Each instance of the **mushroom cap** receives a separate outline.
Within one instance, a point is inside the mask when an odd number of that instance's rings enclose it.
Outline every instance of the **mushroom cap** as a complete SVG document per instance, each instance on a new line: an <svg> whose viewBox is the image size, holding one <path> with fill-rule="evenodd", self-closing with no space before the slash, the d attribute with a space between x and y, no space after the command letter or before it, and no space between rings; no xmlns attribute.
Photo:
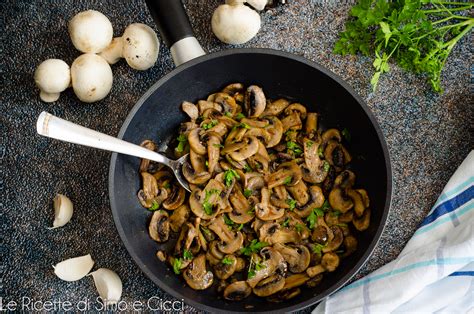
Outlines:
<svg viewBox="0 0 474 314"><path fill-rule="evenodd" d="M260 29L261 23L260 15L255 11L244 5L234 5L222 4L214 12L211 21L212 30L218 39L225 43L232 44L242 44L248 41L254 37Z"/></svg>
<svg viewBox="0 0 474 314"><path fill-rule="evenodd" d="M105 49L111 43L113 36L113 29L110 21L103 13L93 10L88 10L76 14L70 21L68 27L69 32L72 42L76 49L85 53L98 53Z"/></svg>
<svg viewBox="0 0 474 314"><path fill-rule="evenodd" d="M146 70L153 66L157 60L160 46L160 43L156 34L149 26L139 23L133 23L126 28L122 36L123 42L122 54L131 68L139 70Z"/></svg>
<svg viewBox="0 0 474 314"><path fill-rule="evenodd" d="M76 95L81 101L91 103L105 98L110 91L112 86L113 78L112 71L109 64L101 56L89 53L88 54L84 54L75 59L71 67L71 77L73 89Z"/></svg>
<svg viewBox="0 0 474 314"><path fill-rule="evenodd" d="M37 68L34 75L34 79L36 84L41 90L41 99L44 101L54 101L58 99L59 95L55 95L54 99L49 98L49 100L44 97L44 93L49 94L56 94L61 92L65 90L70 85L71 77L70 73L70 69L67 63L59 59L49 59L42 62Z"/></svg>

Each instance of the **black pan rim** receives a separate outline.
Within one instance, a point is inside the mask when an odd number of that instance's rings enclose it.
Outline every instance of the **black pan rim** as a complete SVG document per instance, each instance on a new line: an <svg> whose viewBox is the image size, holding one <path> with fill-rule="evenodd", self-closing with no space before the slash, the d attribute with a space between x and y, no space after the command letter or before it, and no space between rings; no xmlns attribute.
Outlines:
<svg viewBox="0 0 474 314"><path fill-rule="evenodd" d="M372 112L365 102L344 80L334 73L317 63L309 60L301 56L295 55L288 52L265 48L239 48L237 49L225 50L205 55L192 60L176 68L161 78L147 90L147 92L141 97L130 111L119 132L118 138L122 139L132 119L150 95L157 89L176 74L204 61L236 54L266 54L288 58L305 64L316 69L328 76L339 84L352 95L361 107L371 122L375 129L384 154L387 178L387 192L381 222L368 249L354 267L344 276L324 292L300 303L282 308L281 311L290 312L300 310L315 304L337 291L355 275L369 259L378 243L385 228L390 209L392 196L392 172L389 151L380 126ZM117 157L117 153L112 153L109 170L109 193L110 203L115 225L122 241L134 261L145 275L154 282L157 286L176 298L190 305L203 310L214 313L220 313L231 312L196 302L192 299L186 298L178 291L172 289L164 282L150 271L150 270L139 258L128 241L118 217L117 206L114 194L115 168ZM264 313L269 313L275 311L269 311Z"/></svg>

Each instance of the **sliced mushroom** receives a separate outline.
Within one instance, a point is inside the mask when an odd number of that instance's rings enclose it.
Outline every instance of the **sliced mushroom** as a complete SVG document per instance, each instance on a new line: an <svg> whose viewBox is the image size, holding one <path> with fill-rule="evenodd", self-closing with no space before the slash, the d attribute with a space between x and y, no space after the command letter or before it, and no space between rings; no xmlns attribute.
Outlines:
<svg viewBox="0 0 474 314"><path fill-rule="evenodd" d="M322 135L322 140L324 144L328 143L330 140L334 140L338 142L341 142L342 138L340 133L338 129L333 128L325 131Z"/></svg>
<svg viewBox="0 0 474 314"><path fill-rule="evenodd" d="M282 275L286 274L287 266L283 258L279 252L274 249L270 247L266 247L261 249L260 253L261 259L257 254L253 254L252 258L253 262L260 263L258 264L262 266L260 268L255 270L255 275L252 277L247 279L247 283L253 288L262 280L276 273Z"/></svg>
<svg viewBox="0 0 474 314"><path fill-rule="evenodd" d="M173 211L173 212L169 219L170 227L173 232L178 232L182 226L188 219L190 214L190 210L187 204L183 204Z"/></svg>
<svg viewBox="0 0 474 314"><path fill-rule="evenodd" d="M370 202L368 194L366 190L362 189L356 189L357 192L361 195L365 208L368 208L370 206Z"/></svg>
<svg viewBox="0 0 474 314"><path fill-rule="evenodd" d="M218 245L219 250L227 254L231 254L241 248L243 243L243 237L242 233L238 231L237 232L231 231L225 223L223 215L219 215L213 220L209 226L210 230L214 231L221 241Z"/></svg>
<svg viewBox="0 0 474 314"><path fill-rule="evenodd" d="M343 189L347 189L352 188L355 183L356 176L355 175L352 171L348 170L344 170L338 175L334 181L334 186L339 187Z"/></svg>
<svg viewBox="0 0 474 314"><path fill-rule="evenodd" d="M208 170L211 174L215 172L214 171L217 165L219 160L220 152L221 140L219 135L213 132L208 135L209 136L207 144L208 160Z"/></svg>
<svg viewBox="0 0 474 314"><path fill-rule="evenodd" d="M345 250L342 256L340 257L344 258L350 255L357 250L358 243L357 239L354 236L350 235L349 235L345 237L343 242Z"/></svg>
<svg viewBox="0 0 474 314"><path fill-rule="evenodd" d="M314 208L321 208L323 205L325 200L324 195L320 187L316 185L312 185L314 186L310 186L309 191L310 200L307 202L305 206L295 208L295 213L299 216L304 218L310 215Z"/></svg>
<svg viewBox="0 0 474 314"><path fill-rule="evenodd" d="M358 194L360 193L356 191L351 189L348 189L346 192L348 196L352 199L354 205L353 208L354 212L358 217L362 216L365 209L365 206L364 201L361 194Z"/></svg>
<svg viewBox="0 0 474 314"><path fill-rule="evenodd" d="M332 272L339 266L340 260L339 256L335 253L331 252L324 254L321 261L321 264L328 272Z"/></svg>
<svg viewBox="0 0 474 314"><path fill-rule="evenodd" d="M261 202L255 205L255 213L258 218L265 221L277 219L283 216L285 212L284 208L280 208L273 206L270 202L270 191L266 188L261 188Z"/></svg>
<svg viewBox="0 0 474 314"><path fill-rule="evenodd" d="M299 113L295 112L294 112L280 120L281 121L284 133L285 132L291 129L294 130L298 130L302 128L302 121L301 121Z"/></svg>
<svg viewBox="0 0 474 314"><path fill-rule="evenodd" d="M219 213L217 210L212 210L214 211L210 214L206 213L205 209L204 211L203 203L205 199L205 192L204 192L200 189L196 189L191 192L191 194L189 197L189 205L191 210L196 216L205 220L209 220L213 218Z"/></svg>
<svg viewBox="0 0 474 314"><path fill-rule="evenodd" d="M298 112L301 119L306 119L306 112L307 114L306 107L305 107L299 103L292 103L284 111L286 115L289 115L293 113L294 112Z"/></svg>
<svg viewBox="0 0 474 314"><path fill-rule="evenodd" d="M195 173L198 173L207 172L207 168L205 164L206 160L206 156L204 155L200 155L193 150L190 150L189 157L189 159L193 168Z"/></svg>
<svg viewBox="0 0 474 314"><path fill-rule="evenodd" d="M170 210L174 210L183 204L185 199L185 190L183 187L179 186L173 185L170 193L167 198L163 203L163 207L166 209Z"/></svg>
<svg viewBox="0 0 474 314"><path fill-rule="evenodd" d="M306 283L310 278L305 273L301 273L299 274L294 274L289 276L285 278L285 284L283 290L282 288L283 291L292 289L300 286Z"/></svg>
<svg viewBox="0 0 474 314"><path fill-rule="evenodd" d="M309 201L310 197L308 193L308 188L305 183L301 180L298 183L293 186L289 186L286 188L290 193L293 198L297 201L298 205L298 206L302 206L306 204Z"/></svg>
<svg viewBox="0 0 474 314"><path fill-rule="evenodd" d="M324 275L320 274L315 276L314 277L309 279L306 283L307 286L311 288L313 288L320 284L323 278L323 276Z"/></svg>
<svg viewBox="0 0 474 314"><path fill-rule="evenodd" d="M190 163L186 162L184 162L182 168L182 173L183 175L189 183L197 185L201 185L207 182L211 178L211 174L207 171L203 172L199 172L195 171Z"/></svg>
<svg viewBox="0 0 474 314"><path fill-rule="evenodd" d="M370 222L370 218L371 212L370 214L370 209L366 209L363 214L362 217L353 220L353 224L355 228L359 231L363 231L367 229L369 226Z"/></svg>
<svg viewBox="0 0 474 314"><path fill-rule="evenodd" d="M273 116L268 116L264 118L269 124L266 128L267 133L270 135L270 139L266 142L266 147L269 148L273 147L280 143L281 139L283 135L283 126L281 122L277 117Z"/></svg>
<svg viewBox="0 0 474 314"><path fill-rule="evenodd" d="M222 89L222 93L226 93L232 96L237 93L241 93L244 89L244 85L241 83L231 83Z"/></svg>
<svg viewBox="0 0 474 314"><path fill-rule="evenodd" d="M153 141L149 140L145 140L139 145L147 149L154 151L156 150L156 145ZM147 159L142 159L140 165L140 172L148 172L149 170L150 163L151 161Z"/></svg>
<svg viewBox="0 0 474 314"><path fill-rule="evenodd" d="M322 252L325 253L337 250L341 245L343 241L344 237L342 232L340 228L339 227L334 225L330 227L331 230L333 234L333 236L324 248L322 248Z"/></svg>
<svg viewBox="0 0 474 314"><path fill-rule="evenodd" d="M323 182L326 178L329 170L325 164L325 161L321 160L318 151L319 151L320 143L319 139L317 140L310 140L306 137L303 142L304 148L304 153L305 163L302 167L303 175L303 180L310 183L319 183Z"/></svg>
<svg viewBox="0 0 474 314"><path fill-rule="evenodd" d="M278 99L267 104L266 108L262 115L265 116L277 116L282 112L283 112L288 105L289 105L289 101L285 99Z"/></svg>
<svg viewBox="0 0 474 314"><path fill-rule="evenodd" d="M311 112L307 114L307 115L305 127L305 132L309 139L313 139L317 134L317 124L318 114L316 113Z"/></svg>
<svg viewBox="0 0 474 314"><path fill-rule="evenodd" d="M285 278L278 274L276 274L271 276L260 281L252 290L254 294L258 296L263 297L269 296L283 289L283 288L285 284Z"/></svg>
<svg viewBox="0 0 474 314"><path fill-rule="evenodd" d="M169 215L163 210L158 210L154 212L149 225L149 231L150 237L154 240L158 242L164 242L168 240L169 236L169 231L170 227L169 220Z"/></svg>
<svg viewBox="0 0 474 314"><path fill-rule="evenodd" d="M228 278L234 274L236 267L237 261L235 256L233 255L226 255L222 261L214 266L214 272L216 276L220 279L224 280Z"/></svg>
<svg viewBox="0 0 474 314"><path fill-rule="evenodd" d="M250 213L250 204L246 197L241 192L240 188L234 188L230 194L229 199L232 205L233 210L229 214L229 218L236 223L240 224L244 224L249 222L254 218L254 214Z"/></svg>
<svg viewBox="0 0 474 314"><path fill-rule="evenodd" d="M185 271L184 270L183 276L187 283L192 289L199 290L203 290L208 288L212 285L213 281L213 272L206 270L206 259L204 254L201 254L192 260L192 261Z"/></svg>
<svg viewBox="0 0 474 314"><path fill-rule="evenodd" d="M203 115L206 110L213 109L218 111L221 112L222 110L221 106L214 102L215 101L205 100L199 100L198 102L199 114L202 115Z"/></svg>
<svg viewBox="0 0 474 314"><path fill-rule="evenodd" d="M278 167L278 171L270 174L267 178L268 188L271 189L277 186L284 184L288 186L294 186L300 181L302 177L302 173L300 168L295 161L292 161L283 163Z"/></svg>
<svg viewBox="0 0 474 314"><path fill-rule="evenodd" d="M319 225L314 228L314 229L311 236L312 241L313 241L319 244L323 244L327 242L328 240L328 232L326 227L324 226Z"/></svg>
<svg viewBox="0 0 474 314"><path fill-rule="evenodd" d="M236 161L242 161L252 156L257 153L258 149L258 139L252 136L250 137L245 138L247 142L245 146L237 150L230 153L229 154L230 157Z"/></svg>
<svg viewBox="0 0 474 314"><path fill-rule="evenodd" d="M223 293L224 294L224 298L231 301L240 301L246 298L251 294L252 290L246 281L236 281L226 287Z"/></svg>
<svg viewBox="0 0 474 314"><path fill-rule="evenodd" d="M276 243L273 247L281 254L287 263L289 270L293 273L300 273L304 271L308 268L310 261L310 253L307 247L303 245L287 246L280 243Z"/></svg>
<svg viewBox="0 0 474 314"><path fill-rule="evenodd" d="M201 248L200 243L198 236L198 232L194 225L187 223L182 226L181 231L175 246L175 252L174 250L176 256L182 256L185 250L189 251L193 254L198 254Z"/></svg>
<svg viewBox="0 0 474 314"><path fill-rule="evenodd" d="M188 135L188 142L192 150L201 155L206 155L207 151L206 147L202 144L200 137L200 132L203 130L200 128L196 128L192 130L191 130Z"/></svg>
<svg viewBox="0 0 474 314"><path fill-rule="evenodd" d="M338 169L342 169L343 166L351 161L351 156L347 151L342 144L331 139L327 144L324 150L324 155L325 159L331 166L335 166L337 170Z"/></svg>
<svg viewBox="0 0 474 314"><path fill-rule="evenodd" d="M344 213L351 209L354 205L353 201L349 198L345 192L340 188L335 188L333 189L332 189L329 195L329 203L332 208L341 212Z"/></svg>
<svg viewBox="0 0 474 314"><path fill-rule="evenodd" d="M237 105L234 98L228 94L226 93L220 92L222 93L217 93L214 98L214 102L221 106L223 113L231 114L229 115L233 117L236 113L237 109Z"/></svg>
<svg viewBox="0 0 474 314"><path fill-rule="evenodd" d="M181 106L182 109L191 119L193 121L197 120L199 117L199 110L196 105L195 105L192 103L184 100Z"/></svg>
<svg viewBox="0 0 474 314"><path fill-rule="evenodd" d="M266 105L266 98L261 88L255 85L250 85L247 89L245 93L244 102L244 106L248 117L253 118L257 118L264 112Z"/></svg>
<svg viewBox="0 0 474 314"><path fill-rule="evenodd" d="M293 228L284 228L278 223L269 221L260 226L258 230L259 237L259 241L269 243L267 244L272 245L278 243L284 244L287 243L299 243L303 237Z"/></svg>

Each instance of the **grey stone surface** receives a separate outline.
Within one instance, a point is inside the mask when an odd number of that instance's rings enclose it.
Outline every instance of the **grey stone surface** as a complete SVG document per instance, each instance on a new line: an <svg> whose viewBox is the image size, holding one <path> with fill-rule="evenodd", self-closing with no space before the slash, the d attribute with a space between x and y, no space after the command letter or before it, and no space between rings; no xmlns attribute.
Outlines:
<svg viewBox="0 0 474 314"><path fill-rule="evenodd" d="M4 306L9 299L21 302L22 297L43 301L59 299L75 303L86 298L95 300L96 292L91 278L71 283L60 281L53 274L51 265L70 257L91 253L98 267L107 267L116 271L124 281L123 300L130 302L137 300L145 301L152 296L172 299L143 275L127 253L116 232L109 206L107 187L109 153L46 139L35 134L35 120L43 109L69 120L115 136L128 112L143 93L159 78L173 69L168 49L162 47L157 65L148 71L142 72L132 70L122 61L113 67L114 83L111 94L102 101L94 104L81 104L70 89L61 95L60 100L49 105L40 101L32 78L35 67L45 58L61 58L70 64L78 54L68 38L66 23L75 13L87 9L96 9L107 15L113 23L115 35L119 35L130 22L143 22L155 27L143 1L82 0L78 1L26 1L6 0L1 3L1 62L2 83L0 88L1 166L1 294ZM474 145L472 81L472 37L466 38L453 50L443 73L444 95L432 93L423 77L407 73L395 66L381 80L378 92L373 94L368 83L372 72L370 59L360 57L341 57L330 53L338 32L342 30L350 6L328 1L293 0L285 7L262 13L263 26L259 34L244 47L268 47L292 52L322 64L342 77L365 99L381 125L389 146L393 165L394 183L393 203L387 226L374 254L355 278L362 276L395 258L435 201L448 179ZM210 17L219 0L188 0L186 7L197 37L205 49L211 52L232 48L219 42L211 33ZM56 193L64 193L71 198L75 206L75 213L71 223L57 230L46 230L53 223L52 199ZM195 311L187 305L185 311Z"/></svg>

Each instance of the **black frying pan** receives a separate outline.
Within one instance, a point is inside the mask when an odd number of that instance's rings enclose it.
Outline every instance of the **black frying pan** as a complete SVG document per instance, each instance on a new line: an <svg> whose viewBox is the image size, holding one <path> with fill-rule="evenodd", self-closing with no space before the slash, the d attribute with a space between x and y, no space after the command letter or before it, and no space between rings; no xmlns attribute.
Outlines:
<svg viewBox="0 0 474 314"><path fill-rule="evenodd" d="M161 247L148 236L147 225L151 213L140 206L136 196L140 187L139 160L131 156L112 154L109 177L109 189L112 211L118 231L129 253L144 273L163 290L195 307L213 312L280 311L294 311L314 304L335 291L350 279L367 260L380 237L386 221L390 204L392 183L389 155L382 133L374 117L362 99L343 81L333 73L318 64L288 53L266 49L235 49L203 56L184 62L204 53L193 36L187 17L179 0L148 0L147 4L159 27L162 37L172 52L176 64L184 63L162 78L147 91L131 111L121 129L119 137L129 142L138 143L145 139L151 139L163 143L176 136L179 124L187 118L179 108L182 101L197 101L233 82L241 82L247 85L254 84L261 86L269 99L284 97L300 101L312 111L320 113L320 123L326 127L347 128L353 137L348 148L353 156L352 168L357 173L357 186L364 187L370 193L372 216L370 228L359 236L359 247L356 253L343 260L336 272L326 274L321 284L313 289L304 289L300 295L286 302L274 303L252 296L240 302L231 302L224 300L214 287L201 291L196 291L186 286L183 279L175 275L168 265L159 261L154 254Z"/></svg>

